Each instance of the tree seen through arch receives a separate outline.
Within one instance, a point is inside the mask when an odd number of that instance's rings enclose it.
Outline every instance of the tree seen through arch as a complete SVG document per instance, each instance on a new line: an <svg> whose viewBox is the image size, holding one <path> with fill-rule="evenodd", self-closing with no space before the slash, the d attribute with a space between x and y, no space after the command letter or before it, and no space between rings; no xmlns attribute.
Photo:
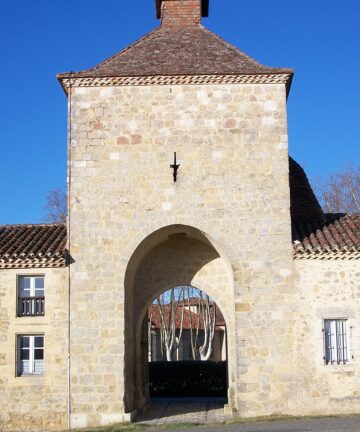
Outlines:
<svg viewBox="0 0 360 432"><path fill-rule="evenodd" d="M226 355L225 342L225 322L221 312L212 298L206 293L200 289L192 286L178 286L168 290L155 298L148 311L149 361L161 361L200 360L204 361L215 360L225 360Z"/></svg>

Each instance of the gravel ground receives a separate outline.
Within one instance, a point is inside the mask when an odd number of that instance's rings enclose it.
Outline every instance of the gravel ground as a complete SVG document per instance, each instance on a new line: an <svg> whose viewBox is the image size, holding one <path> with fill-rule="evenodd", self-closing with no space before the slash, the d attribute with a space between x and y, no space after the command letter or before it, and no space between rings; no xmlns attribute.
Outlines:
<svg viewBox="0 0 360 432"><path fill-rule="evenodd" d="M176 432L228 432L360 432L360 416L351 416L353 417L314 419L277 421L259 422L248 424L218 425L216 426L203 426L186 428L177 428ZM156 429L149 429L148 432L152 431L156 432Z"/></svg>
<svg viewBox="0 0 360 432"><path fill-rule="evenodd" d="M209 424L222 423L229 419L224 414L223 406L226 402L224 398L153 398L150 405L144 413L136 418L137 422L153 425L158 425L180 423Z"/></svg>
<svg viewBox="0 0 360 432"><path fill-rule="evenodd" d="M142 415L137 417L136 421L138 424L145 423L151 427L144 430L150 432L160 430L155 426L174 426L178 425L176 432L215 432L219 431L232 432L360 432L360 416L355 416L280 420L272 420L256 422L225 424L224 423L231 420L225 416L223 408L225 400L221 398L168 398L152 399L151 405L148 408ZM181 426L185 424L192 424L198 427L190 426Z"/></svg>

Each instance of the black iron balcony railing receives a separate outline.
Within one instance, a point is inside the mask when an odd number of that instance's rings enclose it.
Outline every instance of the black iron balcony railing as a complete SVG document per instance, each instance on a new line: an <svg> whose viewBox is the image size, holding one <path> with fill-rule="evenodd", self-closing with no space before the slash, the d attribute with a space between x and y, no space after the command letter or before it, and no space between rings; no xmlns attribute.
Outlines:
<svg viewBox="0 0 360 432"><path fill-rule="evenodd" d="M45 313L45 297L18 297L18 317L27 316L43 316Z"/></svg>

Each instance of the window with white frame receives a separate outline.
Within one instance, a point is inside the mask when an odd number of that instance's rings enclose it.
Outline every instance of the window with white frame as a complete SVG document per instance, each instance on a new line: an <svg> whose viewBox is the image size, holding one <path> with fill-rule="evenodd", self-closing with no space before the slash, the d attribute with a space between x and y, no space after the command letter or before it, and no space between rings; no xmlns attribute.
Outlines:
<svg viewBox="0 0 360 432"><path fill-rule="evenodd" d="M19 335L17 342L18 349L17 362L17 376L28 375L42 375L44 372L44 335Z"/></svg>
<svg viewBox="0 0 360 432"><path fill-rule="evenodd" d="M326 364L346 364L349 360L349 351L348 334L349 336L348 327L348 319L324 319L324 359Z"/></svg>
<svg viewBox="0 0 360 432"><path fill-rule="evenodd" d="M18 316L29 316L44 315L45 310L45 295L44 276L38 275L27 275L25 276L18 276Z"/></svg>
<svg viewBox="0 0 360 432"><path fill-rule="evenodd" d="M44 276L33 275L35 276L19 276L19 293L20 297L44 297Z"/></svg>

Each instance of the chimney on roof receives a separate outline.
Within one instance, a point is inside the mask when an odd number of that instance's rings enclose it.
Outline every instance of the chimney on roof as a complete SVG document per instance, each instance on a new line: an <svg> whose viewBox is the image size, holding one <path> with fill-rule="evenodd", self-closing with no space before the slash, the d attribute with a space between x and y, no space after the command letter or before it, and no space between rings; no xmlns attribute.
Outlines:
<svg viewBox="0 0 360 432"><path fill-rule="evenodd" d="M201 17L208 17L209 0L156 0L156 8L157 18L161 18L161 25L166 27L187 26L199 25L201 21Z"/></svg>

